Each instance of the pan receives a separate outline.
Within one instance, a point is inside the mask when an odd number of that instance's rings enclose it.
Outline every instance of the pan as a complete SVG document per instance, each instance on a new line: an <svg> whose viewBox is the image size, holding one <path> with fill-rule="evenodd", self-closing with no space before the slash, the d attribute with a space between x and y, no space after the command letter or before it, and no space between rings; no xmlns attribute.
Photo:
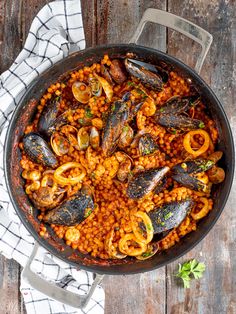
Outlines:
<svg viewBox="0 0 236 314"><path fill-rule="evenodd" d="M87 304L97 284L101 281L104 274L118 275L127 274L132 274L149 271L164 266L185 254L202 240L217 221L226 203L232 184L234 169L234 148L232 136L228 120L221 104L211 89L199 75L203 63L212 42L212 36L200 27L182 18L169 13L155 9L146 9L136 31L129 44L106 45L87 49L75 53L56 64L37 78L32 84L15 110L9 126L5 144L4 161L4 167L7 186L13 205L23 224L34 238L36 242L32 255L22 273L22 277L33 287L52 298L75 307L82 308ZM103 260L84 255L78 251L74 251L55 236L51 230L47 230L50 235L48 239L44 239L39 236L39 229L40 223L37 218L37 210L33 208L24 190L21 175L19 143L24 133L25 126L32 121L36 111L36 105L29 100L33 98L39 99L47 87L59 79L63 80L69 72L74 69L100 61L104 54L108 54L112 58L124 58L128 52L134 53L141 60L155 64L163 61L172 69L187 79L191 81L205 103L207 103L210 114L216 123L219 133L219 143L217 149L223 151L223 159L221 165L225 170L226 176L225 181L221 184L213 187L214 208L205 219L199 222L197 230L185 236L181 241L171 248L156 255L149 259L142 261L136 259L128 258L121 260ZM30 265L36 254L39 245L43 246L48 251L59 258L76 267L81 268L96 274L94 282L87 296L79 296L53 285L37 275L30 270ZM178 31L199 43L202 48L194 70L177 59L157 50L137 45L138 40L147 21L157 23Z"/></svg>

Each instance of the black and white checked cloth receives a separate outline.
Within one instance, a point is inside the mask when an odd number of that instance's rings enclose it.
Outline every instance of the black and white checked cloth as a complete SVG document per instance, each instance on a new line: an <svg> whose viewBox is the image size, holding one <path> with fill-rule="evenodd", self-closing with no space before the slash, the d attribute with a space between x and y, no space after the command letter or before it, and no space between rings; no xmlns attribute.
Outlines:
<svg viewBox="0 0 236 314"><path fill-rule="evenodd" d="M24 267L33 249L34 241L30 235L21 223L10 201L5 184L3 169L3 155L5 136L11 115L29 85L38 75L58 61L65 57L73 51L84 49L85 45L80 0L61 0L49 3L44 7L40 11L33 21L26 41L23 49L16 59L12 66L0 76L0 128L1 132L0 139L0 250L2 254L8 258L13 258ZM41 247L31 267L37 273L48 280L65 289L81 294L86 293L92 282L92 274L84 271L79 271L62 261L53 256ZM24 282L21 282L21 291L23 295L26 307L27 313L32 314L64 314L80 313L101 314L104 312L104 290L100 287L96 288L95 292L91 300L84 310L76 310L76 309L50 299L43 294L33 289Z"/></svg>

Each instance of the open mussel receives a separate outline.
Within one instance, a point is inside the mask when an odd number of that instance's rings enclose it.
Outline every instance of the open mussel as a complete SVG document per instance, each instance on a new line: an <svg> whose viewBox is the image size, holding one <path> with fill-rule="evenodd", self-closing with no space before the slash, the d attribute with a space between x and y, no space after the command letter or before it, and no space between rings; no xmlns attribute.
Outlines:
<svg viewBox="0 0 236 314"><path fill-rule="evenodd" d="M108 115L106 123L102 140L102 148L104 152L107 156L111 155L114 151L117 145L124 126L127 121L128 121L129 115L129 107L126 101L121 100L117 101L116 101L112 104L111 109Z"/></svg>
<svg viewBox="0 0 236 314"><path fill-rule="evenodd" d="M129 198L134 199L138 199L143 197L149 193L150 192L154 190L158 183L162 180L165 175L170 169L170 168L166 166L166 167L150 169L139 172L136 173L130 180L128 184L127 190L127 194Z"/></svg>
<svg viewBox="0 0 236 314"><path fill-rule="evenodd" d="M54 124L59 112L60 102L59 103L60 98L59 97L55 97L47 106L46 104L40 116L40 118L38 124L38 132L44 136L46 137L50 137L54 130L53 127Z"/></svg>
<svg viewBox="0 0 236 314"><path fill-rule="evenodd" d="M58 163L57 159L49 147L47 143L39 134L32 132L27 134L23 137L23 141L24 149L25 152L29 158L37 163L43 164L44 166L51 167L56 167Z"/></svg>
<svg viewBox="0 0 236 314"><path fill-rule="evenodd" d="M127 71L133 76L137 78L143 83L152 88L159 91L162 90L164 83L163 77L158 69L158 68L153 65L147 63L132 59L125 59L125 66Z"/></svg>
<svg viewBox="0 0 236 314"><path fill-rule="evenodd" d="M90 85L92 95L97 96L95 97L100 97L102 93L102 87L98 80L97 79L92 77L92 78L89 79L89 87Z"/></svg>
<svg viewBox="0 0 236 314"><path fill-rule="evenodd" d="M92 212L94 208L94 204L93 199L90 193L85 190L81 190L65 201L57 207L49 211L44 217L44 221L50 224L53 224L69 226L75 225L80 223L89 216Z"/></svg>
<svg viewBox="0 0 236 314"><path fill-rule="evenodd" d="M134 132L132 128L132 126L131 128L128 124L124 126L121 132L121 134L119 139L118 146L123 149L124 148L125 148L130 145L132 141L134 136Z"/></svg>
<svg viewBox="0 0 236 314"><path fill-rule="evenodd" d="M143 156L153 154L156 150L157 152L158 147L157 143L155 141L151 135L151 134L146 133L140 137L138 147L140 155Z"/></svg>
<svg viewBox="0 0 236 314"><path fill-rule="evenodd" d="M161 207L158 207L148 213L148 215L152 221L152 225L154 230L154 234L161 233L176 227L181 223L194 205L194 202L190 199L186 199L188 200L179 201L181 202L176 201L162 205Z"/></svg>

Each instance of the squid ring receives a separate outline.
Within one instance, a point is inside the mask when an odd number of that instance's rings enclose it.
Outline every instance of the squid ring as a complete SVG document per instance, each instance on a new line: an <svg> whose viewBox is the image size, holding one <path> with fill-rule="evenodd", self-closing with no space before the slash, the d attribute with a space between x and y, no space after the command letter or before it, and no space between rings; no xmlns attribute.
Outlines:
<svg viewBox="0 0 236 314"><path fill-rule="evenodd" d="M200 129L192 131L189 132L184 136L183 145L186 151L195 157L197 157L201 155L207 151L210 145L210 137L208 133L204 130ZM204 142L202 146L199 149L195 150L191 147L191 138L195 135L200 135L204 138Z"/></svg>
<svg viewBox="0 0 236 314"><path fill-rule="evenodd" d="M74 162L69 162L67 163L66 163L57 168L54 173L54 178L57 183L63 185L70 185L76 184L82 181L86 174L86 170L85 169L80 163ZM77 177L70 178L66 178L63 176L61 175L66 171L72 168L78 168L82 171L81 172Z"/></svg>
<svg viewBox="0 0 236 314"><path fill-rule="evenodd" d="M197 213L191 213L192 218L196 220L198 220L204 217L208 214L209 210L209 202L207 198L203 197L201 197L200 200L203 204L204 205L201 210Z"/></svg>
<svg viewBox="0 0 236 314"><path fill-rule="evenodd" d="M137 240L146 244L152 241L153 235L153 229L152 222L148 215L145 213L141 211L138 211L138 212L133 215L139 218L141 218L144 223L146 230L146 235L147 233L146 239L140 232L140 228L136 226L134 219L132 219L132 225L131 223L132 229L132 230Z"/></svg>
<svg viewBox="0 0 236 314"><path fill-rule="evenodd" d="M110 230L112 231L107 235L105 242L105 248L110 257L113 258L122 259L126 257L127 255L128 254L124 254L117 252L116 248L113 246L112 242L114 235L114 230Z"/></svg>
<svg viewBox="0 0 236 314"><path fill-rule="evenodd" d="M124 254L126 254L130 256L138 256L145 252L147 250L147 246L146 244L142 242L138 242L138 241L134 235L135 234L127 234L121 238L119 242L119 250ZM129 247L127 243L128 241L132 241L136 242L139 246L138 248L129 248Z"/></svg>

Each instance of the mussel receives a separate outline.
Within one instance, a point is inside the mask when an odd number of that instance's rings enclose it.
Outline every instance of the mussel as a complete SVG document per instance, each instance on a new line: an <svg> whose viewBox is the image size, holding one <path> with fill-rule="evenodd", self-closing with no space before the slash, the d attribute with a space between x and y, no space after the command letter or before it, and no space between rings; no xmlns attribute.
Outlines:
<svg viewBox="0 0 236 314"><path fill-rule="evenodd" d="M51 150L46 142L39 134L32 132L27 134L23 137L23 141L24 149L25 152L29 158L37 163L39 163L49 167L56 167L58 163L57 159Z"/></svg>
<svg viewBox="0 0 236 314"><path fill-rule="evenodd" d="M158 147L157 143L156 143L151 135L152 134L146 133L140 137L138 146L140 155L144 156L147 155L153 154L158 148Z"/></svg>
<svg viewBox="0 0 236 314"><path fill-rule="evenodd" d="M206 192L207 190L207 184L196 178L192 176L191 176L187 173L179 173L174 175L173 174L172 178L179 183L188 188L193 190Z"/></svg>
<svg viewBox="0 0 236 314"><path fill-rule="evenodd" d="M50 137L53 131L54 130L52 126L53 126L57 117L59 112L60 102L59 103L60 98L59 97L55 97L47 106L46 104L40 116L40 118L38 124L38 132L44 136L46 137Z"/></svg>
<svg viewBox="0 0 236 314"><path fill-rule="evenodd" d="M196 106L200 101L200 97L196 95L190 96L184 97L176 96L172 97L156 112L155 117L156 122L162 126L168 128L172 128L186 131L189 130L205 127L203 121L197 119L193 119L183 114L192 107Z"/></svg>
<svg viewBox="0 0 236 314"><path fill-rule="evenodd" d="M185 112L191 108L191 107L195 107L200 101L200 97L198 95L194 95L192 96L188 96L182 97L178 96L174 96L170 98L169 98L167 102L163 104L159 110L159 113L166 114L179 114Z"/></svg>
<svg viewBox="0 0 236 314"><path fill-rule="evenodd" d="M153 192L154 194L158 194L160 193L166 188L167 184L167 178L165 175L162 180L159 182L158 183L154 189Z"/></svg>
<svg viewBox="0 0 236 314"><path fill-rule="evenodd" d="M185 116L183 115L169 114L157 114L159 115L155 115L155 119L158 124L164 127L169 128L179 129L184 131L196 129L205 127L203 121L197 119L193 119Z"/></svg>
<svg viewBox="0 0 236 314"><path fill-rule="evenodd" d="M106 156L107 155L111 155L114 151L118 143L119 138L122 132L124 126L128 119L129 115L129 107L127 103L121 100L122 101L117 101L112 104L110 112L107 119L102 140L102 148Z"/></svg>
<svg viewBox="0 0 236 314"><path fill-rule="evenodd" d="M136 78L140 79L141 82L154 89L160 91L162 90L164 83L163 78L158 70L158 68L153 65L147 63L132 59L125 59L125 65L126 69L131 75L136 77Z"/></svg>
<svg viewBox="0 0 236 314"><path fill-rule="evenodd" d="M176 174L184 173L191 174L196 174L201 172L206 171L212 168L215 163L211 160L207 159L199 158L194 160L182 162L178 164L175 165L172 169L173 173Z"/></svg>
<svg viewBox="0 0 236 314"><path fill-rule="evenodd" d="M127 190L127 194L129 198L134 199L138 199L143 197L154 189L161 180L170 169L170 168L166 166L166 167L150 169L136 173L130 180L128 184Z"/></svg>
<svg viewBox="0 0 236 314"><path fill-rule="evenodd" d="M50 224L55 224L60 225L71 226L80 223L91 214L94 208L94 203L91 194L84 190L81 190L74 195L70 198L66 200L59 206L49 211L44 217L44 221Z"/></svg>
<svg viewBox="0 0 236 314"><path fill-rule="evenodd" d="M121 60L117 59L115 59L111 61L110 70L111 71L109 71L114 81L118 84L122 84L127 78L126 71L124 65Z"/></svg>
<svg viewBox="0 0 236 314"><path fill-rule="evenodd" d="M156 208L148 213L148 215L151 219L154 231L154 234L159 233L161 233L176 227L183 221L186 216L190 211L194 204L194 203L191 199L187 199L179 202L175 201Z"/></svg>

